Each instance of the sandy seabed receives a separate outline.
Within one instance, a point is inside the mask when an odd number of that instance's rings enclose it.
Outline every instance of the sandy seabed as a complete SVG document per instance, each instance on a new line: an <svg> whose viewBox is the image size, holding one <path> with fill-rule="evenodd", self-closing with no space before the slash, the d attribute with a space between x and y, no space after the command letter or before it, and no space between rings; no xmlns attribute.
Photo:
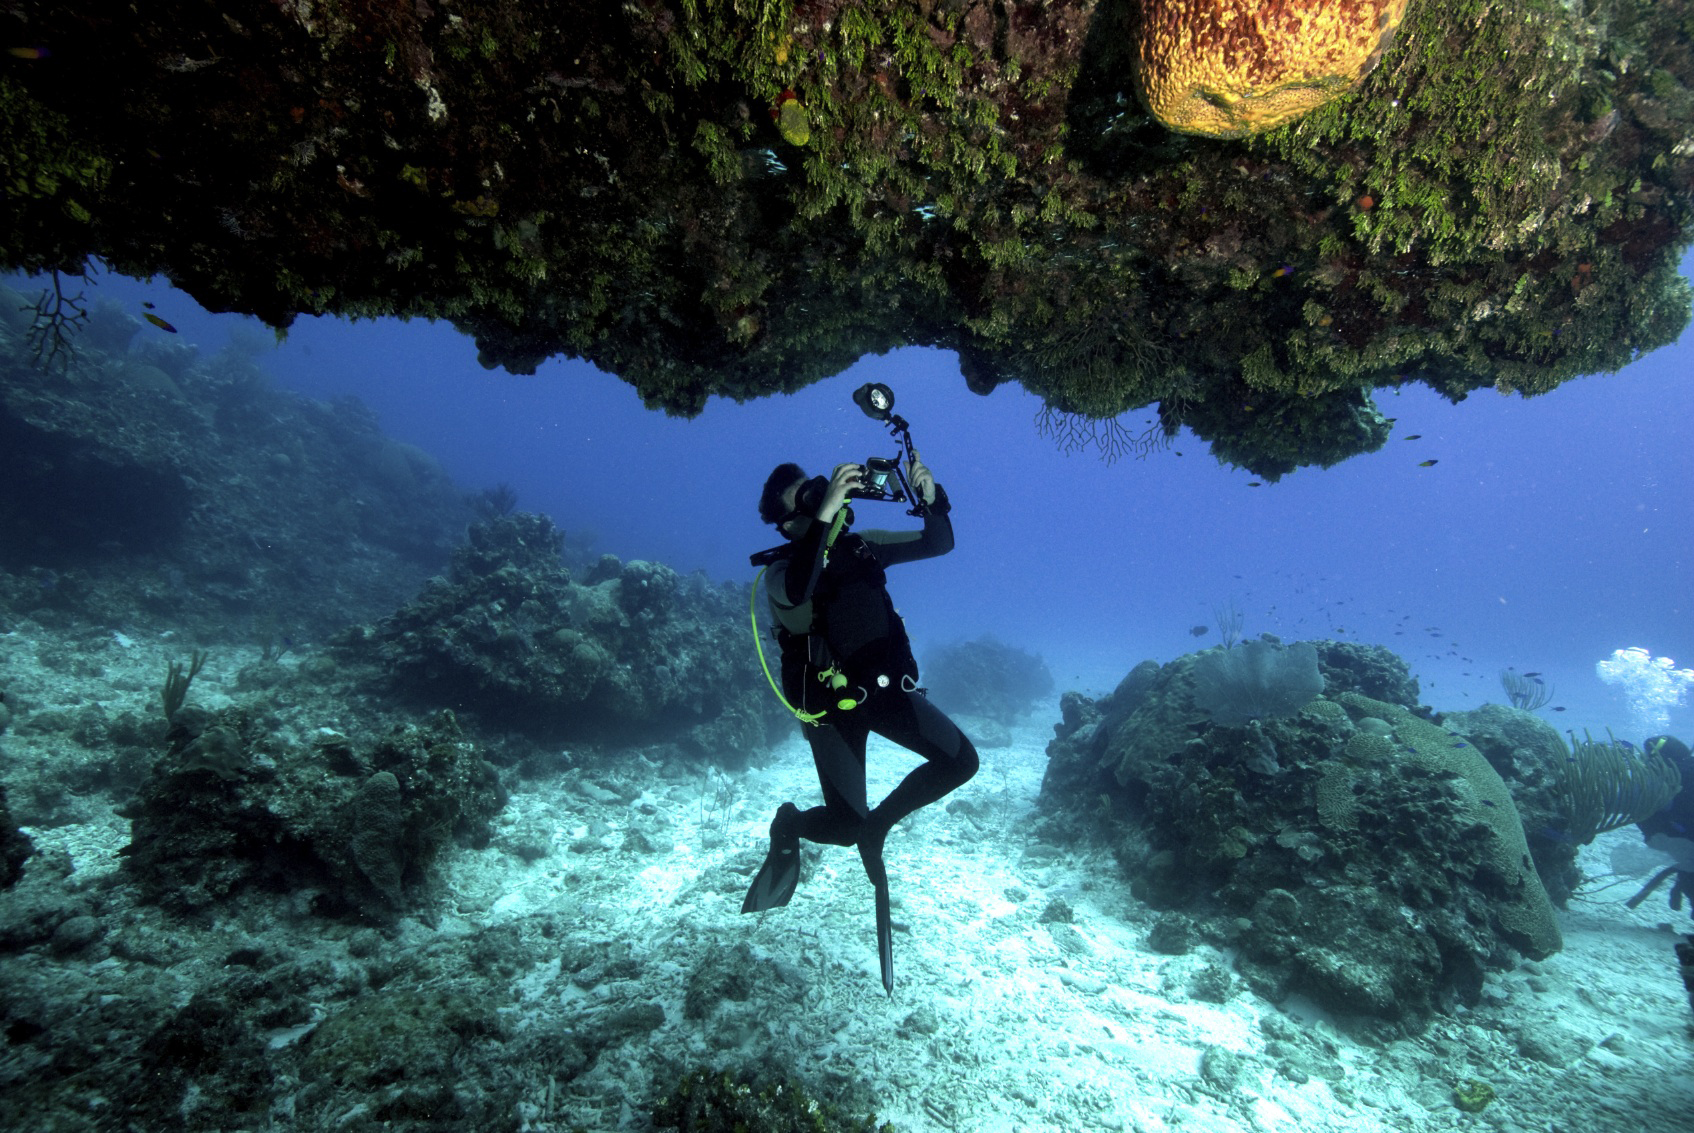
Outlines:
<svg viewBox="0 0 1694 1133"><path fill-rule="evenodd" d="M787 908L743 917L740 898L763 855L769 816L785 798L809 806L819 797L809 757L797 736L760 769L669 778L636 754L517 784L488 849L456 849L441 860L435 916L404 919L383 943L388 960L470 948L500 926L547 926L548 945L515 966L482 972L475 992L495 1009L514 1052L532 1035L579 1032L606 1018L646 1018L568 1077L514 1061L506 1086L518 1130L645 1129L653 1102L689 1067L787 1069L816 1092L905 1130L1327 1133L1332 1130L1683 1131L1694 1129L1694 1023L1671 949L1690 922L1657 897L1633 912L1624 906L1640 879L1594 883L1561 914L1565 951L1488 978L1482 1003L1386 1046L1363 1042L1307 1003L1266 1003L1241 984L1196 998L1196 975L1229 967L1232 956L1202 944L1184 956L1156 955L1144 942L1157 913L1135 899L1114 860L1046 845L1030 835L1050 728L1044 715L1014 730L1012 746L983 751L979 776L949 799L912 817L890 836L886 856L894 902L896 988L889 998L878 977L870 885L851 849L806 846L802 885ZM180 941L180 958L148 976L153 993L182 1005L238 938L260 937L296 956L317 948L345 964L345 935L304 913L270 924L165 926L158 910L134 909ZM28 978L36 996L63 995L65 1013L123 991L129 967L112 957L91 966L46 950L0 958L0 979ZM68 855L80 887L116 870L129 825L105 810L86 821L28 831L42 853ZM279 1061L310 1045L314 1028L346 1006L326 996L269 1038ZM911 766L911 755L875 740L870 757L873 799ZM1610 874L1613 851L1640 842L1632 827L1584 848L1587 873ZM1454 1106L1455 1085L1484 1080L1496 1099L1474 1115ZM333 1128L278 1102L265 1129ZM46 755L28 735L5 737L8 754L39 762ZM0 1086L31 1070L16 1052L0 1062ZM158 666L151 656L135 685L152 688ZM222 695L211 682L195 691L215 708ZM703 967L731 972L730 979L703 980Z"/></svg>
<svg viewBox="0 0 1694 1133"><path fill-rule="evenodd" d="M789 907L742 917L739 890L715 891L699 884L726 855L744 870L758 864L768 816L784 798L806 805L818 796L809 758L796 740L771 768L735 777L726 834L719 844L709 808L725 791L706 787L706 816L670 853L626 877L598 873L574 888L621 935L667 952L746 942L777 979L751 998L692 1025L681 1018L686 969L647 986L670 1020L650 1041L683 1044L706 1063L772 1050L791 1057L804 1076L859 1084L896 1128L979 1130L1289 1131L1469 1129L1570 1131L1694 1129L1694 1021L1672 957L1674 914L1660 902L1629 911L1630 882L1577 901L1562 916L1564 952L1489 978L1482 1004L1386 1047L1362 1044L1308 1003L1268 1004L1239 985L1222 1004L1194 999L1187 990L1199 970L1233 958L1204 944L1185 956L1155 955L1143 942L1156 913L1131 896L1127 879L1110 857L1052 853L1027 834L1045 763L1046 727L1033 724L1017 731L1015 747L984 751L982 772L953 798L969 805L947 814L945 802L912 817L890 837L886 855L894 898L896 988L884 996L876 960L871 888L852 850L808 847L809 866ZM522 878L460 862L452 874L461 894L492 909L542 908L560 892L556 867ZM912 757L890 745L872 745L873 796L892 785ZM1639 841L1633 827L1603 837L1583 852L1589 874L1607 874L1612 847ZM1456 1109L1453 1088L1472 1079L1488 1082L1498 1097L1478 1115ZM701 790L674 789L654 805L699 811ZM559 800L532 796L513 800L514 811L558 812ZM1072 922L1042 920L1055 897L1072 910ZM543 990L524 1009L553 1009ZM566 822L560 840L582 832Z"/></svg>

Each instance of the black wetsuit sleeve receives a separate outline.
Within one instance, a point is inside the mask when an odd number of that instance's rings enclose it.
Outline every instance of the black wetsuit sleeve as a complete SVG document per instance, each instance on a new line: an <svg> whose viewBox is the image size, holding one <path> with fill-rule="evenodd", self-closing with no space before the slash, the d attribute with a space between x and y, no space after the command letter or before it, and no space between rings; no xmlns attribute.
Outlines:
<svg viewBox="0 0 1694 1133"><path fill-rule="evenodd" d="M947 554L955 547L954 534L950 519L950 504L944 490L937 484L935 502L928 507L922 530L897 532L881 531L864 532L863 536L873 549L880 563L885 567Z"/></svg>

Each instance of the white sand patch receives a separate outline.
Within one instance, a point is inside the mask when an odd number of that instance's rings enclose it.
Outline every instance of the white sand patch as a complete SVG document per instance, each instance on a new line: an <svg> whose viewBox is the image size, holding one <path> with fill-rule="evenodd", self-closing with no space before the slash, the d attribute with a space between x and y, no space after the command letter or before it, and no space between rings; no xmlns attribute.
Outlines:
<svg viewBox="0 0 1694 1133"><path fill-rule="evenodd" d="M1051 865L1024 866L1028 826L1044 767L1045 727L1024 729L1015 748L985 751L982 773L954 797L972 802L974 817L946 814L943 804L914 816L891 836L886 853L894 897L896 992L883 996L876 963L870 888L851 850L807 848L811 864L791 905L768 914L740 917L738 889L701 889L715 869L735 860L750 870L762 855L769 816L785 798L810 806L819 798L810 759L796 740L773 766L733 778L729 822L701 815L700 791L711 789L721 808L724 784L657 792L674 846L626 873L628 861L539 866L560 891L534 890L537 909L569 907L565 893L594 892L608 934L646 945L687 937L701 948L745 943L785 979L781 986L694 1020L678 1007L692 954L653 944L671 966L645 990L668 1011L654 1046L729 1064L738 1052L770 1051L793 1059L803 1075L861 1084L898 1129L1270 1132L1471 1129L1676 1130L1694 1102L1687 1004L1670 959L1672 915L1661 904L1625 911L1630 885L1576 903L1564 919L1567 949L1545 963L1490 977L1487 1003L1385 1048L1357 1042L1319 1018L1298 1019L1242 990L1223 1005L1188 1000L1166 976L1229 957L1204 947L1187 957L1156 956L1140 945L1150 913L1133 899L1115 862L1062 855ZM1557 1024L1587 1052L1561 1068L1522 1053L1522 1033ZM1478 1117L1452 1106L1452 1086L1470 1077L1490 1081L1499 1099ZM886 791L913 761L906 752L872 743L872 781ZM1075 909L1075 925L1040 923L1039 915L1054 895ZM452 863L454 876L513 864L465 854ZM1589 848L1590 869L1605 872L1608 844ZM581 1112L605 1113L608 1098Z"/></svg>

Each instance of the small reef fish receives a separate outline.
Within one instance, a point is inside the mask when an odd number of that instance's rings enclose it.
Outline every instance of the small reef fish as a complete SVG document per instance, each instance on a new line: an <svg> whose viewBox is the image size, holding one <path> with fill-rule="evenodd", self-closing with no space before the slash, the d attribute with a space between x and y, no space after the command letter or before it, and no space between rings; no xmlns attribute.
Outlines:
<svg viewBox="0 0 1694 1133"><path fill-rule="evenodd" d="M1189 631L1192 636L1199 637L1204 635L1209 631L1209 627L1205 625L1194 625Z"/></svg>
<svg viewBox="0 0 1694 1133"><path fill-rule="evenodd" d="M1285 263L1271 273L1273 278L1279 278L1288 276L1293 274L1294 270L1291 264Z"/></svg>
<svg viewBox="0 0 1694 1133"><path fill-rule="evenodd" d="M1412 434L1403 438L1404 440L1411 441L1422 439L1422 434Z"/></svg>
<svg viewBox="0 0 1694 1133"><path fill-rule="evenodd" d="M145 300L141 303L143 307L148 310L153 310L157 306L151 301Z"/></svg>
<svg viewBox="0 0 1694 1133"><path fill-rule="evenodd" d="M1418 467L1431 467L1437 464L1439 460L1433 459L1429 459L1419 463Z"/></svg>
<svg viewBox="0 0 1694 1133"><path fill-rule="evenodd" d="M40 46L15 46L8 48L8 54L15 58L25 60L37 60L49 58L51 53L48 48Z"/></svg>
<svg viewBox="0 0 1694 1133"><path fill-rule="evenodd" d="M1369 193L1361 196L1357 199L1357 204L1360 209L1367 211L1374 207L1375 200Z"/></svg>
<svg viewBox="0 0 1694 1133"><path fill-rule="evenodd" d="M1250 481L1247 486L1256 488L1262 486L1262 482L1258 481Z"/></svg>
<svg viewBox="0 0 1694 1133"><path fill-rule="evenodd" d="M150 312L144 312L143 317L149 322L155 326L169 333L177 333L176 328L165 320Z"/></svg>

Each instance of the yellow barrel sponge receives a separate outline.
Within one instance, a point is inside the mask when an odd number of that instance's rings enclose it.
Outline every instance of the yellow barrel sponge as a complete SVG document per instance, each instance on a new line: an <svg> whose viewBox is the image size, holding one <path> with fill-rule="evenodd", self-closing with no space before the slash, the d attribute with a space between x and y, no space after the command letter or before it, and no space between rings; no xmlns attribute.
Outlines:
<svg viewBox="0 0 1694 1133"><path fill-rule="evenodd" d="M1388 46L1407 8L1407 0L1143 0L1136 54L1136 90L1149 111L1171 130L1215 137L1238 137L1267 131L1317 108L1356 84Z"/></svg>

